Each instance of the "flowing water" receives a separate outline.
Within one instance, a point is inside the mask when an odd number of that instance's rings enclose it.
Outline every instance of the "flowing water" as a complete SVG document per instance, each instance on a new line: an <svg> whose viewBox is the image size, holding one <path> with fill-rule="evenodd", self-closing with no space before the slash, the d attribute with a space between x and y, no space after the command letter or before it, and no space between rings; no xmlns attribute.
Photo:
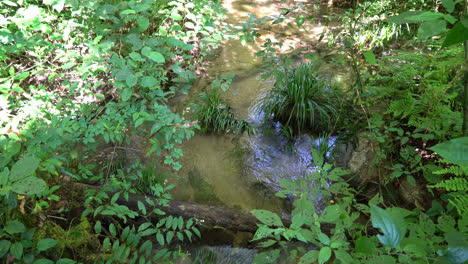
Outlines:
<svg viewBox="0 0 468 264"><path fill-rule="evenodd" d="M207 57L208 66L207 70L208 76L217 76L221 74L236 74L231 86L222 96L231 107L237 118L246 119L260 131L254 135L237 137L229 134L198 134L182 145L184 155L181 161L182 168L178 175L173 195L175 199L208 204L215 204L247 211L255 209L265 209L285 215L289 212L289 203L275 196L279 181L286 178L295 179L302 177L311 172L312 159L310 149L318 142L307 135L300 137L292 146L281 133L279 127L262 128L262 115L255 107L257 101L272 85L272 80L261 80L261 59L254 56L255 52L260 50L262 43L268 38L284 43L286 48L308 45L309 50L313 51L313 43L317 44L321 33L327 29L320 21L320 13L315 13L319 19L301 29L292 29L286 26L270 27L260 31L261 36L257 42L242 46L240 40L233 39L224 41L212 56ZM280 13L283 6L288 6L288 2L283 4L280 0L259 0L255 1L225 0L222 5L228 12L226 23L237 25L247 19L250 12L258 17ZM192 88L189 94L174 98L178 112L188 112L189 103L194 101L198 93L209 89L210 81L202 77ZM233 251L222 247L207 248L207 250L220 251L235 255L237 251ZM336 81L349 78L349 74L335 75ZM255 255L251 250L240 254L249 258ZM328 72L340 72L336 69L328 69Z"/></svg>
<svg viewBox="0 0 468 264"><path fill-rule="evenodd" d="M286 178L293 178L303 177L311 172L311 161L310 148L316 143L308 136L300 137L292 146L276 127L272 129L259 129L259 133L249 136L237 137L227 134L196 135L181 147L185 153L180 163L184 166L178 174L177 186L174 193L175 199L211 204L216 204L248 211L255 209L265 209L281 213L287 213L287 203L274 196L279 180ZM229 90L222 95L238 118L246 119L255 126L261 127L262 114L255 110L255 104L264 92L272 87L272 81L261 80L261 60L255 56L255 52L260 50L261 45L267 38L283 42L285 50L289 47L296 47L309 43L317 42L325 27L319 22L310 23L302 29L292 29L282 26L260 30L261 36L257 42L243 46L239 40L233 39L223 42L213 55L207 58L208 63L207 72L209 76L234 73L236 75ZM289 5L273 0L244 1L238 0L225 0L222 5L228 12L226 23L235 25L247 19L250 12L258 18L268 15L279 14L282 6ZM178 111L188 111L188 102L193 102L197 94L210 88L209 80L201 78L192 88L189 95L176 98Z"/></svg>

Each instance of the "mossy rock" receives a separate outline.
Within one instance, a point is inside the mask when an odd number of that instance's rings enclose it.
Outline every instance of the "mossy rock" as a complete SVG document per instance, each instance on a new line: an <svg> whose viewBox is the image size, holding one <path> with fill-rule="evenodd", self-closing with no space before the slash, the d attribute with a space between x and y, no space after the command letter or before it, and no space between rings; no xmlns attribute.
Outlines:
<svg viewBox="0 0 468 264"><path fill-rule="evenodd" d="M79 259L83 261L93 263L99 259L99 254L97 254L97 250L101 247L100 243L95 234L93 234L91 225L85 217L78 225L72 227L68 230L64 230L61 226L52 222L48 222L37 231L34 238L36 242L44 238L53 238L59 242L56 246L52 248L47 252L50 256L55 258L59 256L63 257L67 257L75 259Z"/></svg>

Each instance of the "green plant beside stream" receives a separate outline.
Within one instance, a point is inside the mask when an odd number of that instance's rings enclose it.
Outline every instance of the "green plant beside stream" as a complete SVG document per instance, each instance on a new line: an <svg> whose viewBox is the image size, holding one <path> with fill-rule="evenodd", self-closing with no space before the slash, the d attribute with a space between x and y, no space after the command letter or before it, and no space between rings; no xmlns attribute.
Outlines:
<svg viewBox="0 0 468 264"><path fill-rule="evenodd" d="M124 163L110 162L113 168L100 170L96 156L103 144L120 149L130 148L131 137L135 134L151 142L151 159L159 159L174 170L180 170L181 164L177 161L184 153L176 147L195 133L185 124L190 122L170 110L166 104L167 98L178 92L186 93L196 76L195 71L206 54L223 38L215 23L224 16L218 2L180 0L171 2L152 0L122 2L109 0L97 1L37 1L33 0L13 1L1 0L0 51L0 124L1 210L0 257L10 263L58 263L97 262L108 263L158 260L168 262L181 255L175 241L190 241L193 235L200 236L193 220L163 216L163 211L154 210L155 202L149 202L135 210L116 204L118 196L127 197L131 193L151 193L160 198L159 206L167 206L169 186L156 180L153 172L144 172L139 166L130 171L121 167ZM77 221L72 211L89 206L81 221L90 223L88 229L73 233L79 238L92 237L101 247L93 245L93 254L68 247L56 253L57 240L41 237L31 242L32 235L44 236L44 230L54 224L42 226L44 222L57 222L63 224L63 229L70 228L73 224L60 222L70 217L70 221ZM86 205L66 199L76 190L64 190L61 197L55 194L55 185L67 187L65 179L100 184L103 190L87 193ZM159 225L148 226L147 217L159 216ZM16 171L27 171L33 166L37 176L20 175ZM158 242L157 246L146 240L151 234ZM137 225L134 221L143 216L143 222ZM34 164L28 161L28 157L34 157ZM67 245L83 245L78 242Z"/></svg>

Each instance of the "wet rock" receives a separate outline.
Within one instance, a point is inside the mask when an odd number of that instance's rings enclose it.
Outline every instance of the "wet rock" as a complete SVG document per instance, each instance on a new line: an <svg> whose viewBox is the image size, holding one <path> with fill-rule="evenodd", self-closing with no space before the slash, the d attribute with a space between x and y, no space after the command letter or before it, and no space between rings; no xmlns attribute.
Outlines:
<svg viewBox="0 0 468 264"><path fill-rule="evenodd" d="M352 174L358 176L354 178L358 186L362 186L374 180L378 177L377 169L373 167L372 163L374 159L375 155L374 147L372 141L365 137L360 137L358 141L357 147L353 149L350 144L342 145L340 151L339 149L337 153L339 157L338 160L338 165L342 167L350 170Z"/></svg>

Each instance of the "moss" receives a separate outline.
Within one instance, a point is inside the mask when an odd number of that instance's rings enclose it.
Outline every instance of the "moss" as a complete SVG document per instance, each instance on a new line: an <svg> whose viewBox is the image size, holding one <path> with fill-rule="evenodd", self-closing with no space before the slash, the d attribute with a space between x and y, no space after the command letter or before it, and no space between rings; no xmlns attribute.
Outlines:
<svg viewBox="0 0 468 264"><path fill-rule="evenodd" d="M91 225L87 219L83 219L78 225L72 227L68 230L64 230L61 226L51 222L47 223L36 232L35 237L36 242L44 238L53 238L59 242L56 246L47 252L52 257L68 257L82 260L86 262L97 260L99 256L96 253L101 246L99 241L95 234L93 234Z"/></svg>

